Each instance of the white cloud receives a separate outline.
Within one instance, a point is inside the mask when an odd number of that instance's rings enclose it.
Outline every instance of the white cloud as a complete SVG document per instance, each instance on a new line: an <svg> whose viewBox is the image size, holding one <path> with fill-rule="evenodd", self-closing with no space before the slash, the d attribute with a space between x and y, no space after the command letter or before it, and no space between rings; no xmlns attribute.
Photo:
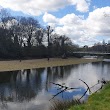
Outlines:
<svg viewBox="0 0 110 110"><path fill-rule="evenodd" d="M76 5L76 9L81 12L85 12L89 11L90 0L89 1L87 0L68 0L74 5Z"/></svg>
<svg viewBox="0 0 110 110"><path fill-rule="evenodd" d="M73 13L72 14L68 14L64 16L64 17L60 19L60 24L65 25L73 25L74 22L74 25L80 24L82 19L78 16Z"/></svg>
<svg viewBox="0 0 110 110"><path fill-rule="evenodd" d="M17 11L21 11L25 13L38 16L39 15L43 13L44 13L43 20L46 23L51 26L55 27L55 31L59 34L64 34L70 37L75 42L80 44L83 43L83 44L87 43L91 43L92 40L93 42L97 41L96 36L105 36L110 37L110 7L96 8L94 5L94 11L89 13L88 17L85 20L84 17L79 15L75 15L74 13L65 15L64 17L60 18L58 18L48 13L51 11L56 11L69 5L71 5L76 6L76 10L80 11L81 12L87 12L89 9L90 1L92 0L15 0L0 0L0 4L1 6L6 8L10 8Z"/></svg>
<svg viewBox="0 0 110 110"><path fill-rule="evenodd" d="M49 23L47 24L53 27L55 27L55 26L59 21L59 19L54 16L53 15L46 12L43 17L43 20L45 23Z"/></svg>
<svg viewBox="0 0 110 110"><path fill-rule="evenodd" d="M59 24L62 25L58 27L58 25L55 30L58 34L64 34L68 36L72 39L76 40L80 38L80 37L84 35L84 27L85 29L84 24L84 19L78 16L73 13L72 14L68 14L59 20Z"/></svg>
<svg viewBox="0 0 110 110"><path fill-rule="evenodd" d="M88 17L86 21L86 25L87 31L91 33L91 35L98 36L110 36L110 24L109 26L110 22L110 17L109 16L105 17L104 14L104 13L109 14L110 12L110 7L104 7L102 8L98 8L92 12L90 12Z"/></svg>
<svg viewBox="0 0 110 110"><path fill-rule="evenodd" d="M16 11L21 11L27 14L29 14L37 16L43 13L52 11L56 11L60 9L65 7L66 6L70 5L74 5L76 6L76 10L80 11L81 12L87 12L89 8L89 4L87 0L0 0L0 5L5 8L9 8Z"/></svg>
<svg viewBox="0 0 110 110"><path fill-rule="evenodd" d="M56 23L59 25L56 25L55 32L59 34L64 34L71 38L72 40L72 41L76 42L76 43L81 45L90 44L90 45L94 43L94 42L98 42L97 38L95 37L101 36L110 37L110 7L105 7L101 8L98 8L94 10L95 11L89 13L88 17L85 20L84 18L74 14L75 13L65 15L65 16L59 19L54 16L50 14L45 14L44 21L48 22L48 24L51 23ZM48 20L48 15L51 17L49 18L53 18L52 21L49 19ZM107 14L105 15L109 15L108 16L104 16L105 12Z"/></svg>

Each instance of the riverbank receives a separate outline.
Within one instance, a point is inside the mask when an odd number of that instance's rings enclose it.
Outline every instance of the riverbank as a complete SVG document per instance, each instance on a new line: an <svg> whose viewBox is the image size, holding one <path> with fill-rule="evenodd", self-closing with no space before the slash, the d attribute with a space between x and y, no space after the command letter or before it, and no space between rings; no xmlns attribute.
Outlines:
<svg viewBox="0 0 110 110"><path fill-rule="evenodd" d="M6 61L0 61L0 71L9 71L18 70L27 69L38 68L51 67L58 66L62 66L76 64L86 63L93 62L98 62L102 60L96 59L85 59L71 58L66 59L56 58L52 58L48 61L47 59L40 59L26 60L18 61L20 60Z"/></svg>
<svg viewBox="0 0 110 110"><path fill-rule="evenodd" d="M104 88L97 93L92 94L89 98L87 102L87 103L79 105L75 105L73 106L69 109L67 110L110 110L110 81L108 84L104 86Z"/></svg>

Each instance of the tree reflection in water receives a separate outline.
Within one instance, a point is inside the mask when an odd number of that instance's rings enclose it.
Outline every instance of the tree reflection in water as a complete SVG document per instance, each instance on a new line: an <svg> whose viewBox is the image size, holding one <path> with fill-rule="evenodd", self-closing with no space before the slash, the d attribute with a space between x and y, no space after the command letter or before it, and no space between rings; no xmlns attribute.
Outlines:
<svg viewBox="0 0 110 110"><path fill-rule="evenodd" d="M42 88L41 83L41 73L45 70L43 69L37 69L39 70L35 69L37 70L23 70L11 72L1 72L0 75L0 100L3 101L9 101L13 102L17 101L20 102L25 101L23 100L29 101L33 98L35 98L35 97L41 89ZM35 74L31 73L34 71Z"/></svg>
<svg viewBox="0 0 110 110"><path fill-rule="evenodd" d="M70 67L65 67L67 68L61 67L52 67L44 69L46 68L27 70L22 70L6 72L0 72L0 101L2 105L2 106L6 108L6 103L9 102L20 102L20 103L25 101L28 102L35 99L37 96L42 90L47 91L48 91L48 88L51 88L50 81L55 81L57 79L63 79L66 72L70 70Z"/></svg>

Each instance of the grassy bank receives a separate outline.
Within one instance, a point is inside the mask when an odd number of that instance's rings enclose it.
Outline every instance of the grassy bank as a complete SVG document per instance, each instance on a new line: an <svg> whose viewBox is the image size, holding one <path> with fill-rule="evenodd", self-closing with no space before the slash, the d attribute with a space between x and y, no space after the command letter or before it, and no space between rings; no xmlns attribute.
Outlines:
<svg viewBox="0 0 110 110"><path fill-rule="evenodd" d="M41 59L27 60L23 60L20 62L19 60L9 61L0 61L0 71L7 71L18 70L25 69L38 68L49 67L58 66L62 66L74 64L86 63L93 62L101 61L102 60L92 59L83 59L73 58L63 59L57 58L54 58L50 59L50 61L47 61L47 59Z"/></svg>
<svg viewBox="0 0 110 110"><path fill-rule="evenodd" d="M110 83L106 85L105 86L100 92L92 94L89 98L87 102L87 103L79 105L72 106L70 109L67 110L110 110Z"/></svg>

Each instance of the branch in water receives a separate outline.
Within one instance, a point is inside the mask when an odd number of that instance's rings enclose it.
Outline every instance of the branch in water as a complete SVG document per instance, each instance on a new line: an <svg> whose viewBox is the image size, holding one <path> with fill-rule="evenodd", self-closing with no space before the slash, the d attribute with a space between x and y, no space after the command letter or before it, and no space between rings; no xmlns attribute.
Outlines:
<svg viewBox="0 0 110 110"><path fill-rule="evenodd" d="M84 93L79 100L80 101L85 95L89 89L88 87L87 89Z"/></svg>
<svg viewBox="0 0 110 110"><path fill-rule="evenodd" d="M86 84L87 87L89 91L90 94L91 92L90 88L86 82L80 79L78 80L82 81L85 85Z"/></svg>
<svg viewBox="0 0 110 110"><path fill-rule="evenodd" d="M54 95L53 96L49 101L53 99L58 95L61 93L62 93L67 90L78 89L80 88L70 88L66 86L60 85L62 84L58 84L51 82L49 83L51 83L60 87L61 88L56 89L58 90L62 90L61 91Z"/></svg>

